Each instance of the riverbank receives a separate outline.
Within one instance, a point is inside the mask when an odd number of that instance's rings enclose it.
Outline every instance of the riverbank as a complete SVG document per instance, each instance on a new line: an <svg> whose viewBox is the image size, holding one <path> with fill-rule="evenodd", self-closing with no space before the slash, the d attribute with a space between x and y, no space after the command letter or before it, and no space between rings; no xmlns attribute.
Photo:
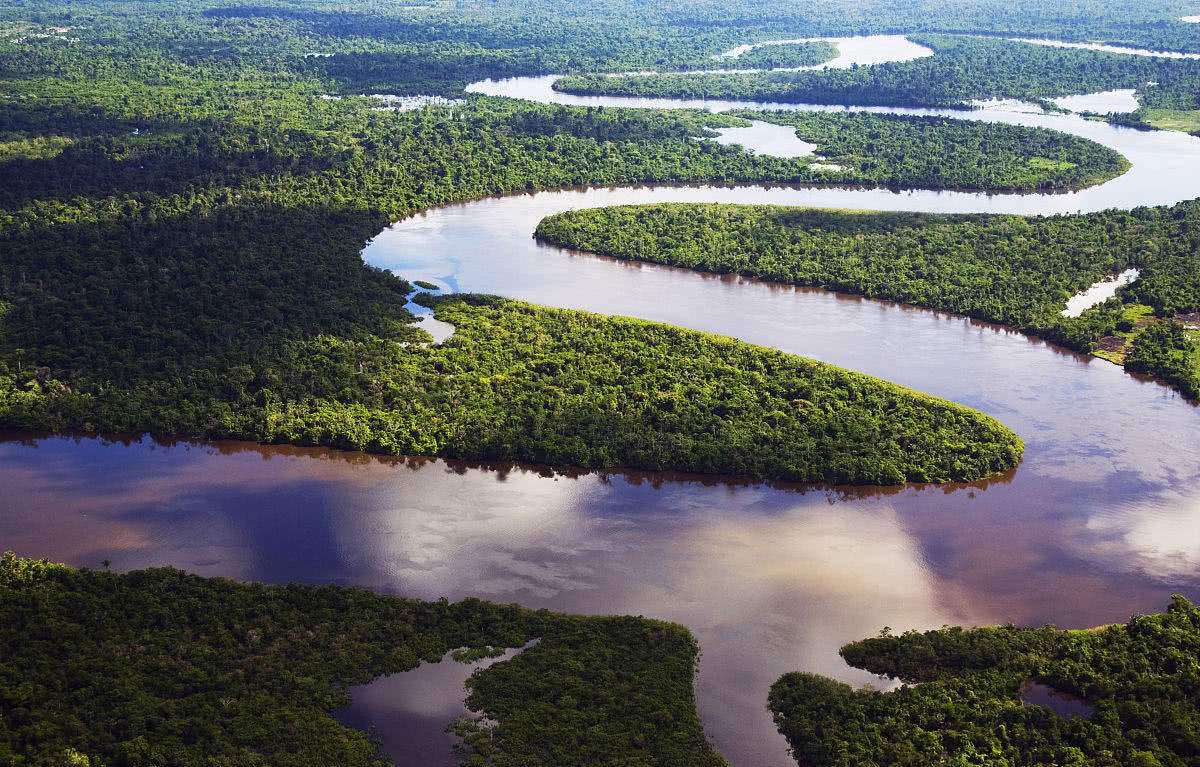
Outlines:
<svg viewBox="0 0 1200 767"><path fill-rule="evenodd" d="M541 220L534 236L555 246L715 273L731 273L795 285L824 288L952 312L1003 324L1086 352L1125 353L1113 345L1114 333L1128 333L1131 371L1153 372L1191 398L1200 390L1195 370L1200 351L1187 330L1156 340L1163 331L1133 333L1138 319L1151 311L1171 325L1175 314L1200 309L1200 292L1192 275L1193 252L1186 231L1200 215L1195 204L1186 203L1166 209L1154 209L1133 220L1123 214L1101 213L1051 219L892 213L850 213L820 209L725 205L654 205L568 211ZM1117 291L1118 296L1074 314L1063 311L1068 300L1107 276L1133 267L1143 270L1136 280ZM1148 303L1147 312L1135 308Z"/></svg>
<svg viewBox="0 0 1200 767"><path fill-rule="evenodd" d="M810 674L785 674L772 688L770 705L800 764L825 767L850 761L907 767L970 758L983 751L1016 764L1046 766L1075 762L1106 767L1186 763L1194 753L1195 739L1175 736L1182 724L1200 721L1200 700L1188 674L1174 659L1187 656L1200 639L1200 608L1177 594L1166 612L1132 617L1129 622L1085 631L1014 627L966 629L955 627L893 636L887 628L878 637L848 644L840 651L849 663L907 683L892 692L860 691ZM1041 705L1029 705L1023 698L1031 679L1041 686ZM1047 701L1050 691L1073 698Z"/></svg>

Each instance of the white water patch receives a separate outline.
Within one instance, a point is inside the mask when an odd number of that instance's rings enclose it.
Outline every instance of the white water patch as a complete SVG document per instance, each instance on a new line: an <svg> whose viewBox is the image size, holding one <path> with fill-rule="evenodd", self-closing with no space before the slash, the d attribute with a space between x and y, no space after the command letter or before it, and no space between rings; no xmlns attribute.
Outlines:
<svg viewBox="0 0 1200 767"><path fill-rule="evenodd" d="M388 108L398 111L408 111L422 108L428 106L454 106L463 104L464 100L456 99L450 99L435 95L416 95L402 96L387 94L364 94L369 97L384 102Z"/></svg>
<svg viewBox="0 0 1200 767"><path fill-rule="evenodd" d="M715 129L722 135L711 140L722 145L740 145L759 154L791 159L812 156L817 146L797 138L794 127L780 125L759 121L752 121L751 126L722 128Z"/></svg>
<svg viewBox="0 0 1200 767"><path fill-rule="evenodd" d="M1194 15L1192 16L1185 16L1180 18L1180 21L1187 23L1200 23L1200 15Z"/></svg>
<svg viewBox="0 0 1200 767"><path fill-rule="evenodd" d="M419 328L429 333L433 338L433 344L439 344L447 340L456 331L456 325L434 318L434 311L430 308L414 302L410 302L405 308L419 319ZM422 293L433 293L433 291L418 288L413 297ZM430 282L438 282L433 280L423 279Z"/></svg>
<svg viewBox="0 0 1200 767"><path fill-rule="evenodd" d="M1052 47L1071 48L1121 54L1177 59L1189 59L1200 60L1200 53L1187 53L1164 51L1156 51L1131 47L1110 45L1101 43L1084 43L1070 42L1048 39L1006 38L1011 41Z"/></svg>
<svg viewBox="0 0 1200 767"><path fill-rule="evenodd" d="M1062 108L1075 112L1091 112L1099 114L1118 113L1129 113L1137 110L1139 106L1134 89L1118 89L1090 94L1067 96L1051 99L1052 103Z"/></svg>
<svg viewBox="0 0 1200 767"><path fill-rule="evenodd" d="M934 55L933 49L913 42L903 35L872 35L840 38L805 38L774 40L742 45L717 55L713 58L736 58L754 49L767 46L825 42L832 44L837 50L837 55L831 60L813 66L774 69L770 71L795 71L849 68L856 64L862 66L882 63L909 61ZM763 70L740 70L750 72ZM717 70L727 72L737 70Z"/></svg>
<svg viewBox="0 0 1200 767"><path fill-rule="evenodd" d="M1017 99L1006 98L977 99L968 102L973 109L982 112L992 112L1012 114L1045 115L1045 110L1039 105ZM970 119L968 114L956 113L951 116ZM949 112L943 109L935 111Z"/></svg>
<svg viewBox="0 0 1200 767"><path fill-rule="evenodd" d="M1128 269L1114 277L1106 278L1068 300L1066 309L1060 314L1065 317L1078 317L1086 310L1101 303L1114 296L1118 289L1135 281L1141 273L1136 269Z"/></svg>
<svg viewBox="0 0 1200 767"><path fill-rule="evenodd" d="M389 94L358 94L362 96L384 102L387 105L378 109L389 109L397 111L409 111L429 106L457 106L466 102L460 99L450 99L435 95L415 95L401 96ZM341 100L344 96L323 94L319 97L323 100Z"/></svg>

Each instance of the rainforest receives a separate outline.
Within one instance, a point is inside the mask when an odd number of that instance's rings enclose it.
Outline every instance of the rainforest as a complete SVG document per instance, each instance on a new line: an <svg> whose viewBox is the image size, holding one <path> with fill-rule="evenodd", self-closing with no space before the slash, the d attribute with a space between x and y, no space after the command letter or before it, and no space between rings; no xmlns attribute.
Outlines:
<svg viewBox="0 0 1200 767"><path fill-rule="evenodd" d="M1192 519L1200 499L1200 100L1200 8L1182 0L899 0L707 3L377 0L12 0L0 6L0 540L0 689L0 766L184 765L885 765L962 764L1183 766L1197 764L1194 662L1200 588Z"/></svg>
<svg viewBox="0 0 1200 767"><path fill-rule="evenodd" d="M1177 318L1200 310L1196 231L1200 209L1191 201L1173 207L1043 218L848 212L830 210L718 205L681 205L604 208L556 214L539 223L537 236L555 244L622 258L656 262L711 272L744 274L773 281L821 287L958 313L1016 327L1088 353L1118 330L1133 330L1130 310L1143 319L1144 331L1120 343L1131 369L1158 374L1190 396L1200 396L1200 344ZM1113 297L1073 317L1062 316L1066 299L1108 276L1129 268L1140 269L1140 277Z"/></svg>

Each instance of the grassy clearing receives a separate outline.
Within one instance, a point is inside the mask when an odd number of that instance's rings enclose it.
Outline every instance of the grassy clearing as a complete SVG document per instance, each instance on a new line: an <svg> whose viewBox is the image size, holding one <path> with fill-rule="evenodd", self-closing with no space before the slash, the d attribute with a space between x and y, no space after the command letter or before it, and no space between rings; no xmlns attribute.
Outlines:
<svg viewBox="0 0 1200 767"><path fill-rule="evenodd" d="M1172 130L1193 133L1200 132L1200 110L1145 109L1143 112L1145 121L1156 128L1164 130Z"/></svg>
<svg viewBox="0 0 1200 767"><path fill-rule="evenodd" d="M1159 321L1153 314L1153 309L1143 304L1131 304L1124 307L1122 319L1112 334L1098 340L1094 355L1118 365L1124 365L1126 353L1135 338L1151 325Z"/></svg>

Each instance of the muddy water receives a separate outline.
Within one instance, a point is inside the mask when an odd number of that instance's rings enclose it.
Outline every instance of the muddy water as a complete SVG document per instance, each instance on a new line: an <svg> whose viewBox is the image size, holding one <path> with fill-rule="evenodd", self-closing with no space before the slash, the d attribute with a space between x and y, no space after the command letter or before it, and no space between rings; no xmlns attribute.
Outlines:
<svg viewBox="0 0 1200 767"><path fill-rule="evenodd" d="M1053 688L1043 684L1030 681L1025 684L1020 693L1021 700L1028 705L1036 705L1048 708L1063 718L1090 718L1094 712L1094 706L1072 695L1058 691Z"/></svg>
<svg viewBox="0 0 1200 767"><path fill-rule="evenodd" d="M1163 387L1002 329L955 317L846 296L617 261L540 246L529 237L541 216L572 207L672 200L812 204L879 209L1043 213L1174 201L1200 196L1200 141L1178 134L1134 132L1068 117L1027 114L1019 105L996 104L962 117L1058 127L1112 145L1134 162L1134 170L1105 185L1073 194L1029 196L829 188L679 187L571 190L449 206L397 224L379 235L363 253L367 261L454 290L489 291L549 304L629 314L728 334L841 364L980 408L1015 428L1028 442L1025 462L1008 476L975 486L814 489L659 475L562 475L528 467L483 467L245 444L164 445L47 438L0 443L0 547L93 567L108 558L117 570L168 563L199 573L260 580L350 583L427 598L473 595L579 612L647 614L687 623L705 648L698 687L700 712L717 747L741 767L790 767L785 748L764 708L767 687L782 671L819 671L859 685L872 680L840 663L837 646L880 629L1005 622L1091 626L1163 607L1172 590L1200 597L1200 411ZM384 741L436 727L457 702L453 690L388 681L355 698L359 720L386 731ZM537 78L486 85L512 95L562 99ZM401 764L421 764L405 746L395 746ZM626 104L626 99L590 99L582 103Z"/></svg>
<svg viewBox="0 0 1200 767"><path fill-rule="evenodd" d="M474 716L467 709L463 700L464 684L473 672L512 658L525 648L510 648L501 656L468 663L455 662L449 652L437 664L424 664L408 672L386 676L365 685L350 688L352 703L334 714L344 724L371 732L378 739L383 750L400 760L417 765L446 765L454 763L454 742L444 733L447 724L459 718Z"/></svg>
<svg viewBox="0 0 1200 767"><path fill-rule="evenodd" d="M0 482L6 490L0 533L5 548L94 567L107 558L119 570L168 563L203 574L260 580L350 583L427 598L478 596L579 612L645 614L686 622L705 648L698 687L702 715L715 744L737 764L786 767L786 752L764 709L766 688L783 671L807 668L860 685L873 679L843 666L835 652L841 642L875 633L882 625L928 628L948 623L1051 622L1074 626L1097 625L1163 606L1172 590L1200 596L1200 501L1194 433L1200 418L1158 387L1110 374L1088 384L1090 367L988 329L947 326L941 332L1031 347L1014 365L1040 357L1052 360L1045 368L1077 371L1054 385L1071 393L1040 405L1041 374L1012 398L1027 405L1018 427L1031 439L1031 456L1010 478L974 486L839 491L715 483L653 475L559 476L524 467L493 468L385 459L332 451L233 444L203 445L107 444L58 438L0 445ZM392 677L356 698L355 722L374 725L402 764L413 764L414 745L445 754L438 733L458 712L460 668L426 668L410 681ZM1071 424L1056 445L1056 409L1074 399L1060 420Z"/></svg>

